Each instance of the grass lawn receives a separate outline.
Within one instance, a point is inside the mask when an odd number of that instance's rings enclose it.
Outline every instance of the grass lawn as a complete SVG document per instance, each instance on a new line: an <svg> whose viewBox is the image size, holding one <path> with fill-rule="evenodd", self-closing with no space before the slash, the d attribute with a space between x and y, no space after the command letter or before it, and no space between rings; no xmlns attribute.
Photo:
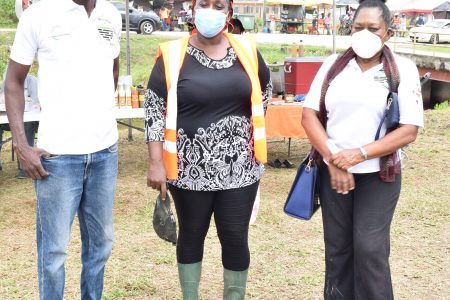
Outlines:
<svg viewBox="0 0 450 300"><path fill-rule="evenodd" d="M131 73L134 84L144 83L146 86L153 65L159 44L170 39L159 36L130 34L130 57ZM258 48L267 63L282 62L287 55L288 57L289 45L281 45L259 44ZM8 46L13 44L15 32L0 32L0 76L4 72L9 55L7 51ZM330 50L324 47L305 46L305 55L310 56L325 56L331 54ZM125 35L123 33L121 43L120 66L120 75L126 75L126 44ZM35 62L30 72L35 75L37 71L37 66Z"/></svg>
<svg viewBox="0 0 450 300"><path fill-rule="evenodd" d="M441 110L427 110L426 115L426 128L421 130L417 141L408 148L408 161L404 172L402 193L392 225L392 248L391 263L396 299L449 299L449 227L450 179L448 170L450 166L450 108ZM180 299L176 268L175 247L159 239L152 229L151 220L156 192L146 187L146 148L142 133L135 132L133 141L126 140L127 129L120 125L120 161L115 210L116 243L106 270L104 299ZM295 169L274 169L268 166L261 184L261 208L255 224L250 228L250 242L252 259L247 294L248 299L293 299L321 299L324 271L324 250L320 212L311 221L305 222L287 216L283 213L282 208L295 173ZM36 299L37 293L35 235L35 196L31 180L16 180L16 162L11 161L10 143L1 151L5 169L0 174L0 299ZM221 299L222 269L220 262L220 248L215 227L212 226L206 240L204 266L200 290L202 299ZM79 299L80 248L78 224L75 219L66 267L66 299ZM271 140L268 145L270 159L287 157L287 142L282 140ZM294 140L292 147L292 161L298 164L309 149L307 140Z"/></svg>
<svg viewBox="0 0 450 300"><path fill-rule="evenodd" d="M404 44L400 43L395 46L394 45L394 50L403 50L416 51L420 53L420 51L426 51L432 53L434 52L438 54L441 53L450 53L450 46L447 42L447 44L443 44L435 45L431 44L417 43L414 45L410 43L409 43Z"/></svg>
<svg viewBox="0 0 450 300"><path fill-rule="evenodd" d="M157 51L158 44L169 39L167 39L157 36L147 36L132 34L130 36L130 50L131 74L135 84L142 82L147 83L154 61ZM289 54L290 45L282 45L260 44L259 43L258 48L265 60L269 64L279 62L283 62L285 57L290 55ZM305 46L305 56L326 56L331 54L331 50L324 47L309 46ZM123 34L120 61L121 66L120 71L121 75L126 73L126 47L125 38Z"/></svg>
<svg viewBox="0 0 450 300"><path fill-rule="evenodd" d="M403 176L403 188L392 226L391 266L396 299L448 299L450 295L450 247L449 219L450 199L450 108L425 112L426 126L420 132L417 141L408 147L408 160ZM119 126L120 135L119 168L114 216L116 240L112 255L107 265L105 279L104 299L181 299L176 264L175 247L157 237L153 230L151 221L156 193L146 186L147 151L142 133L134 131L134 141L127 141L127 127ZM320 212L309 221L302 221L286 216L282 210L286 196L296 173L296 169L274 169L268 166L261 183L261 208L255 224L250 229L251 263L247 293L247 299L322 299L324 268L324 250ZM1 153L4 168L0 173L0 299L37 299L37 282L35 232L35 194L31 180L20 180L15 178L17 161L11 161L11 146L8 142ZM201 299L222 299L222 267L220 261L220 247L213 221L205 243L204 267L200 289ZM66 265L65 299L79 299L80 249L80 240L77 220L75 219ZM134 54L132 55L133 77L143 81L147 80L155 52L155 46L159 41L152 37L132 36L132 45ZM268 142L269 159L285 159L287 155L287 141L280 139ZM291 161L298 165L309 149L308 140L292 140ZM267 60L278 61L283 55L278 46L263 45L260 50ZM142 120L136 120L136 124L142 127Z"/></svg>

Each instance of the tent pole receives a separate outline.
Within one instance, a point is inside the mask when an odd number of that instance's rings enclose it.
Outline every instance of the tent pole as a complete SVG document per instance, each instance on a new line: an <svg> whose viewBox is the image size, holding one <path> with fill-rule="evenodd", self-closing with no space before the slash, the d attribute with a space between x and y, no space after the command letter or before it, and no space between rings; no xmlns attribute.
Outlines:
<svg viewBox="0 0 450 300"><path fill-rule="evenodd" d="M262 32L264 32L264 27L266 27L266 0L263 0L263 4L262 9L263 9L262 16Z"/></svg>

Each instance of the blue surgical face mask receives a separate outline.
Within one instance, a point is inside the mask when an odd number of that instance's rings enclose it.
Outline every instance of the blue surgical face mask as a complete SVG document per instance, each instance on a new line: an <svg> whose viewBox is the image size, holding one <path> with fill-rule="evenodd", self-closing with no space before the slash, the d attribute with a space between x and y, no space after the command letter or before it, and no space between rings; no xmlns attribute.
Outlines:
<svg viewBox="0 0 450 300"><path fill-rule="evenodd" d="M195 12L194 21L196 28L201 35L207 38L211 38L215 36L221 32L224 28L226 20L227 15L217 10L209 8L203 9L197 9Z"/></svg>

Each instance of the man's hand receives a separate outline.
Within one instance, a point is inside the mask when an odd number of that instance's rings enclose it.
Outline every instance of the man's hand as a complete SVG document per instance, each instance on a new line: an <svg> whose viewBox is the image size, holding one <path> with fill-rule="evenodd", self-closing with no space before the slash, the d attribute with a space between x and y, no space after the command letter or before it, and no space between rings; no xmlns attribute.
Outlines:
<svg viewBox="0 0 450 300"><path fill-rule="evenodd" d="M16 153L20 163L21 168L27 175L29 177L35 180L39 180L49 175L49 174L44 168L41 162L41 157L48 157L50 154L46 151L42 149L34 147L27 146L23 147L19 147L15 148Z"/></svg>

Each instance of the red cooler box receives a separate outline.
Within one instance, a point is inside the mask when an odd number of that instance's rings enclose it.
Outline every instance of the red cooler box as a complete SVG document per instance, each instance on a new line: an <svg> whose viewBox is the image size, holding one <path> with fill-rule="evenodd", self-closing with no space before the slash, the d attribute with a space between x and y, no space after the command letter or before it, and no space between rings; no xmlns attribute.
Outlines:
<svg viewBox="0 0 450 300"><path fill-rule="evenodd" d="M317 72L321 66L326 57L292 57L284 59L284 63L285 87L285 93L297 95L298 94L304 94L308 93L311 84Z"/></svg>

